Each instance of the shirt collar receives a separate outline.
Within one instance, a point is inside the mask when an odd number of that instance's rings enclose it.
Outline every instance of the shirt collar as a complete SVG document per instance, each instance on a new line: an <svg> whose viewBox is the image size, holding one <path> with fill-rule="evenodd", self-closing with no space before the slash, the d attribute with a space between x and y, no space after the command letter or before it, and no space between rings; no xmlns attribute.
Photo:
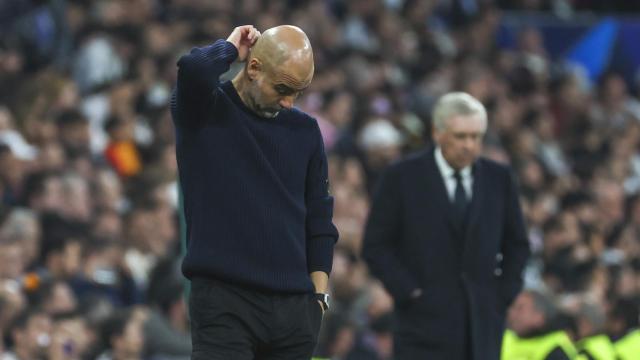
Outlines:
<svg viewBox="0 0 640 360"><path fill-rule="evenodd" d="M435 150L435 158L437 165L440 170L443 177L448 178L453 177L454 173L455 173L455 169L451 167L444 157L441 149L438 145ZM460 173L463 178L468 178L471 174L471 165L470 165L460 170Z"/></svg>

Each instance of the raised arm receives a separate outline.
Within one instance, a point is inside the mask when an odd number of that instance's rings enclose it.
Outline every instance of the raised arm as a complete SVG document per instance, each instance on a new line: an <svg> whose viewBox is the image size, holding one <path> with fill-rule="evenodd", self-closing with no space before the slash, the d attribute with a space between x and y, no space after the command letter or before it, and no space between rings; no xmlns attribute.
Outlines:
<svg viewBox="0 0 640 360"><path fill-rule="evenodd" d="M192 49L189 54L182 56L177 63L178 69L177 84L172 106L177 121L180 125L197 121L197 115L213 96L215 90L219 84L219 77L228 70L230 66L235 60L244 61L253 45L260 36L260 32L251 25L236 27L226 40L221 39L205 47Z"/></svg>

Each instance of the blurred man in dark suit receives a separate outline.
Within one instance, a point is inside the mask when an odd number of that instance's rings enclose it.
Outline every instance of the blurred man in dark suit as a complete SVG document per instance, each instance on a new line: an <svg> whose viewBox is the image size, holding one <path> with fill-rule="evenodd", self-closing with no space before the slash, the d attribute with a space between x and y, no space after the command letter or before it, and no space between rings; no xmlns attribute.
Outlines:
<svg viewBox="0 0 640 360"><path fill-rule="evenodd" d="M522 272L530 252L516 185L508 168L487 159L479 158L487 125L486 111L480 102L466 93L451 93L442 97L435 106L433 114L433 135L437 145L393 165L382 175L375 193L366 229L363 254L373 274L380 279L396 301L397 327L395 335L395 353L398 360L411 359L482 360L499 358L506 309L522 288Z"/></svg>

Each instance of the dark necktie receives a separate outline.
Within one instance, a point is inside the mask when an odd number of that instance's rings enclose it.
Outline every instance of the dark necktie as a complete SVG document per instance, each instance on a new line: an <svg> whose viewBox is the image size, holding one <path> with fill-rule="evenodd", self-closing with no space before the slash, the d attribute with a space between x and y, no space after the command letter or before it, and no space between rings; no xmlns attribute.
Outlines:
<svg viewBox="0 0 640 360"><path fill-rule="evenodd" d="M463 185L461 175L459 171L454 172L454 177L456 181L456 184L454 196L454 205L458 213L461 217L461 219L464 218L465 213L468 201L466 192Z"/></svg>

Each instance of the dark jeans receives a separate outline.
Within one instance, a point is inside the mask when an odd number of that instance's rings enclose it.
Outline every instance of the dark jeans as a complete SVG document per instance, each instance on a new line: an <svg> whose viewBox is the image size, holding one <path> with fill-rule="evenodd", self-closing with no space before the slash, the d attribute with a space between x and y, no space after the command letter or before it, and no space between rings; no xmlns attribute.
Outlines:
<svg viewBox="0 0 640 360"><path fill-rule="evenodd" d="M322 310L319 304L311 294L281 294L265 292L210 279L193 279L189 303L193 347L192 360L250 360L281 360L310 360L316 344L322 318Z"/></svg>

